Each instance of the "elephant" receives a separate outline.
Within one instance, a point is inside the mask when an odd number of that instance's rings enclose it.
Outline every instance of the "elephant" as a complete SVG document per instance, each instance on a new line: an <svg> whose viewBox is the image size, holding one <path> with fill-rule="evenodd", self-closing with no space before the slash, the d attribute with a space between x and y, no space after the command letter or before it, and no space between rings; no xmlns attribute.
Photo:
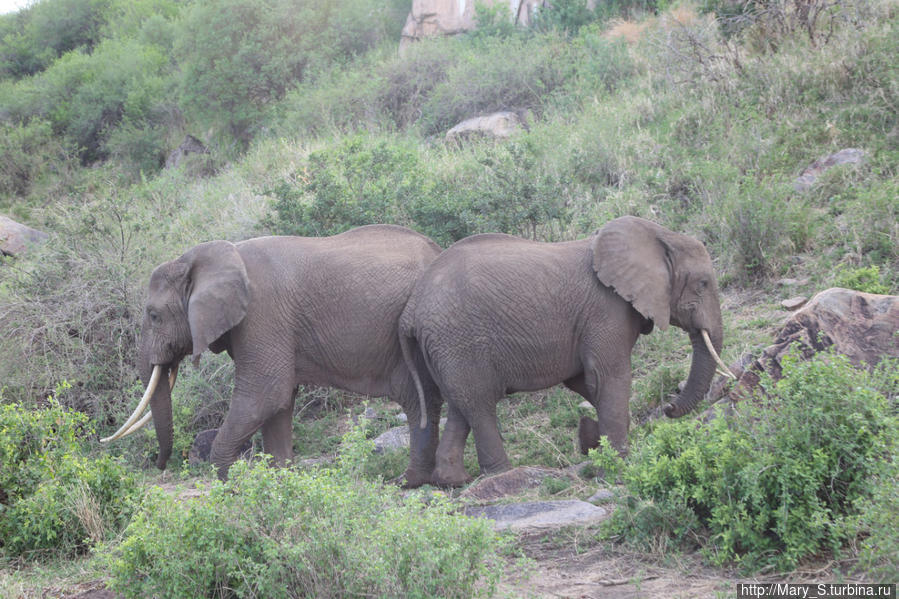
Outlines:
<svg viewBox="0 0 899 599"><path fill-rule="evenodd" d="M280 465L292 460L292 416L298 385L309 384L334 387L371 396L387 396L401 405L408 417L411 437L409 462L404 484L415 487L427 481L434 467L441 401L429 388L418 391L402 354L397 332L399 317L418 277L442 250L434 241L414 231L395 225L366 225L329 237L268 236L235 243L219 240L199 244L176 259L159 265L150 277L139 345L138 370L147 389L135 412L116 433L102 440L107 442L135 431L152 416L159 445L157 467L164 469L172 450L173 431L171 397L178 365L189 354L196 364L203 351L228 352L235 365L235 382L229 409L211 447L210 458L224 480L242 445L261 427L264 450ZM151 413L138 420L149 402ZM169 383L156 383L169 372Z"/></svg>
<svg viewBox="0 0 899 599"><path fill-rule="evenodd" d="M417 283L400 318L399 331L407 355L419 357L408 364L413 374L435 382L448 407L447 420L439 441L432 484L455 487L470 480L461 461L468 432L473 429L479 466L483 474L493 474L510 468L497 423L496 403L508 393L543 389L561 382L594 405L599 422L581 423L581 443L598 446L599 435L607 436L613 447L626 454L630 415L631 353L638 336L673 323L689 333L693 351L690 374L684 392L664 409L668 417L679 417L691 410L707 391L720 360L723 330L717 284L710 256L701 242L641 218L627 216L610 221L587 239L552 244L495 233L477 235L456 242L431 263ZM428 372L419 372L422 360Z"/></svg>

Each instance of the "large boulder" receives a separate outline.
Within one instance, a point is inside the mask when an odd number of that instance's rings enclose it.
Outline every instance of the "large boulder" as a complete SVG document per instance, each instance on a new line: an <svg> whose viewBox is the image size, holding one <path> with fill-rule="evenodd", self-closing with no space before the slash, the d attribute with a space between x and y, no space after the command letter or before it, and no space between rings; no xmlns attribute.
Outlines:
<svg viewBox="0 0 899 599"><path fill-rule="evenodd" d="M169 169L176 168L181 165L186 158L192 154L209 154L209 150L206 147L200 140L193 136L188 134L180 145L167 156L165 163L165 168Z"/></svg>
<svg viewBox="0 0 899 599"><path fill-rule="evenodd" d="M587 526L596 524L608 518L610 511L587 502L576 500L557 500L502 504L483 506L466 506L463 511L467 516L485 518L495 521L493 527L497 530L511 530L521 532L532 532L571 526Z"/></svg>
<svg viewBox="0 0 899 599"><path fill-rule="evenodd" d="M496 140L506 139L524 127L524 123L517 113L509 111L501 111L484 116L469 118L451 128L446 134L445 138L446 142L459 144L467 140L475 138L488 138Z"/></svg>
<svg viewBox="0 0 899 599"><path fill-rule="evenodd" d="M428 37L439 35L453 35L476 28L475 0L413 0L411 9L402 33L400 49L415 41ZM530 26L538 10L551 10L551 2L547 0L481 0L484 5L491 6L499 4L508 6L510 21L522 26ZM591 10L596 6L596 0L588 0L587 5Z"/></svg>
<svg viewBox="0 0 899 599"><path fill-rule="evenodd" d="M797 191L807 191L813 187L821 175L832 167L848 164L856 164L862 162L866 155L862 149L847 148L817 160L805 169L802 172L794 181L793 187Z"/></svg>
<svg viewBox="0 0 899 599"><path fill-rule="evenodd" d="M776 380L782 376L782 359L785 354L798 351L802 358L807 359L816 353L830 348L849 357L853 364L874 366L885 356L899 357L899 342L896 337L899 330L899 296L870 294L841 288L832 288L819 293L801 309L795 312L785 324L774 344L765 349L759 358L749 364L730 393L731 399L741 399L750 395L752 390L759 382L761 373L766 372Z"/></svg>
<svg viewBox="0 0 899 599"><path fill-rule="evenodd" d="M48 234L31 228L25 225L19 223L5 216L0 215L0 254L10 256L15 256L24 252L29 245L42 243L48 239Z"/></svg>
<svg viewBox="0 0 899 599"><path fill-rule="evenodd" d="M469 500L480 502L491 502L509 498L540 487L547 478L567 480L570 484L577 481L576 477L561 470L535 466L521 466L499 474L480 479L460 493L460 497Z"/></svg>

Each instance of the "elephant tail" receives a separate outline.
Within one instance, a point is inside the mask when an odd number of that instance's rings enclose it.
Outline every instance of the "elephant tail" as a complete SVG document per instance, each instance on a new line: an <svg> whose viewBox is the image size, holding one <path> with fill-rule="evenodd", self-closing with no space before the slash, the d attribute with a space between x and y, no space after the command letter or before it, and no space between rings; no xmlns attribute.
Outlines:
<svg viewBox="0 0 899 599"><path fill-rule="evenodd" d="M423 429L427 427L427 420L426 399L420 376L416 365L415 354L418 353L418 343L414 336L409 332L401 330L399 336L399 342L404 360L413 380L419 400L420 408L420 427Z"/></svg>

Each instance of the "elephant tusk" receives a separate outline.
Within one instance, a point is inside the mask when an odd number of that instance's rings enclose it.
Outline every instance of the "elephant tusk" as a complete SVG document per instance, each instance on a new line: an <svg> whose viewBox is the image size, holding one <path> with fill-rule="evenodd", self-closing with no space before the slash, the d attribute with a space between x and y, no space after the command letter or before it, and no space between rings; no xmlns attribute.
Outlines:
<svg viewBox="0 0 899 599"><path fill-rule="evenodd" d="M117 439L125 435L145 410L149 402L152 395L155 391L159 380L162 368L157 363L154 367L146 390L140 402L132 414L117 432L108 437L99 440L102 443L110 442Z"/></svg>
<svg viewBox="0 0 899 599"><path fill-rule="evenodd" d="M121 433L117 438L123 438L135 432L147 424L152 416L152 408L151 411L147 412L142 418L135 423L127 430ZM174 367L170 372L168 377L170 388L170 393L173 389L177 378L180 363L176 363Z"/></svg>
<svg viewBox="0 0 899 599"><path fill-rule="evenodd" d="M710 353L721 370L719 371L723 375L736 380L737 378L730 370L720 357L714 348L709 337L708 332L704 329L701 330L702 337Z"/></svg>

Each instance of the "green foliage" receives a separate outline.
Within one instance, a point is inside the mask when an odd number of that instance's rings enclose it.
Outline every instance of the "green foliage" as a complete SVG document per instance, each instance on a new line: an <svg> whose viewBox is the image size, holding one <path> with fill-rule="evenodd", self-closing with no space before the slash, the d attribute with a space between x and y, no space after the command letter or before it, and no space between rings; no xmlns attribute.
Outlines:
<svg viewBox="0 0 899 599"><path fill-rule="evenodd" d="M36 119L26 125L22 125L0 122L0 197L7 196L26 197L36 183L51 173L56 161L64 157L64 149L53 136L50 124L45 121Z"/></svg>
<svg viewBox="0 0 899 599"><path fill-rule="evenodd" d="M767 395L740 404L734 417L721 414L705 425L690 420L662 423L636 445L626 463L615 465L613 455L597 455L597 466L619 470L631 496L612 521L612 532L655 547L699 540L708 559L716 565L734 561L750 572L770 565L780 569L792 569L801 558L824 551L838 551L848 539L848 527L864 502L870 500L883 465L897 458L892 432L898 422L886 398L868 373L854 369L844 356L819 354L807 363L785 358L781 381L762 381Z"/></svg>
<svg viewBox="0 0 899 599"><path fill-rule="evenodd" d="M345 139L339 147L312 153L304 170L276 184L267 194L274 196L273 213L263 224L279 234L314 236L332 235L360 225L376 223L404 224L404 206L422 196L425 175L417 154L408 149L382 141L373 142L362 136Z"/></svg>
<svg viewBox="0 0 899 599"><path fill-rule="evenodd" d="M498 574L494 534L487 522L453 514L451 504L436 497L427 504L416 495L403 500L396 489L356 478L368 450L348 438L354 449L345 450L339 469L300 472L238 462L232 467L228 483L215 482L204 495L179 505L174 498L160 491L152 492L129 526L120 545L110 549L108 561L113 587L127 597L162 596L216 597L249 596L275 597L458 597L491 596Z"/></svg>
<svg viewBox="0 0 899 599"><path fill-rule="evenodd" d="M318 72L346 62L379 43L395 30L390 24L398 19L396 3L386 4L372 0L355 0L341 3L297 2L290 0L200 0L187 9L174 49L181 62L180 98L186 110L203 124L224 126L224 133L243 147L259 132L268 108L294 86Z"/></svg>
<svg viewBox="0 0 899 599"><path fill-rule="evenodd" d="M94 436L86 415L68 410L51 400L49 407L39 410L29 410L17 404L0 404L0 556L31 559L71 555L107 538L126 524L135 506L138 490L136 479L120 462L108 455L87 457L85 438ZM63 384L58 388L62 393L70 386Z"/></svg>
<svg viewBox="0 0 899 599"><path fill-rule="evenodd" d="M855 268L844 269L838 272L835 284L837 286L864 292L878 294L888 294L890 290L888 286L884 285L881 281L881 275L878 266L874 265L869 267Z"/></svg>
<svg viewBox="0 0 899 599"><path fill-rule="evenodd" d="M507 40L492 38L464 49L446 75L446 80L435 86L427 100L423 104L420 125L425 135L441 133L469 117L503 110L532 111L537 114L542 113L551 99L553 92L563 85L572 73L573 66L566 43L559 36L549 35L545 37L525 38L514 37ZM508 60L513 55L516 60Z"/></svg>
<svg viewBox="0 0 899 599"><path fill-rule="evenodd" d="M11 26L0 42L0 78L19 78L34 74L46 68L56 59L66 53L78 49L91 50L100 40L101 29L105 23L105 16L111 0L42 0L22 10L9 21Z"/></svg>

